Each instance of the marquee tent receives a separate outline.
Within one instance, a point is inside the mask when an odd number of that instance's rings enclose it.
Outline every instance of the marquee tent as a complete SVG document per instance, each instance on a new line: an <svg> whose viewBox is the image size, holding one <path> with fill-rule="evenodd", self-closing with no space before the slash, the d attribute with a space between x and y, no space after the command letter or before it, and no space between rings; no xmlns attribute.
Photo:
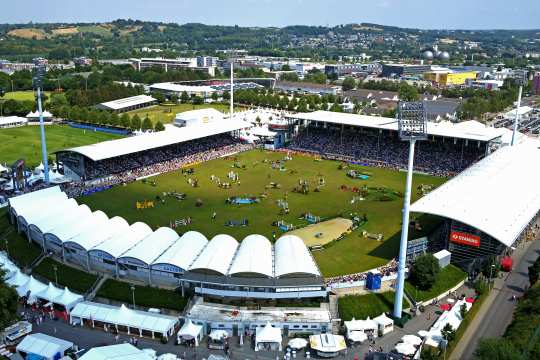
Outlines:
<svg viewBox="0 0 540 360"><path fill-rule="evenodd" d="M6 280L6 283L9 285L17 288L25 284L29 280L29 276L25 274L18 270L17 270L13 276Z"/></svg>
<svg viewBox="0 0 540 360"><path fill-rule="evenodd" d="M37 298L51 302L62 294L62 290L54 286L52 282L50 282L47 287L47 288L40 292L35 294Z"/></svg>
<svg viewBox="0 0 540 360"><path fill-rule="evenodd" d="M154 358L147 354L143 351L128 343L121 344L117 344L108 346L96 347L91 349L82 356L79 360L153 360Z"/></svg>
<svg viewBox="0 0 540 360"><path fill-rule="evenodd" d="M64 355L65 351L73 347L74 343L40 333L28 334L16 347L16 351L28 355L37 355L40 359L47 360L58 359Z"/></svg>
<svg viewBox="0 0 540 360"><path fill-rule="evenodd" d="M62 291L60 295L52 300L51 301L55 303L63 306L69 311L78 303L83 301L84 299L85 298L81 295L71 292L66 286L63 291Z"/></svg>
<svg viewBox="0 0 540 360"><path fill-rule="evenodd" d="M382 313L382 314L374 318L373 321L378 324L379 333L383 335L393 331L394 321L390 318L384 313Z"/></svg>
<svg viewBox="0 0 540 360"><path fill-rule="evenodd" d="M282 351L282 340L281 329L272 327L272 326L268 321L265 326L256 328L255 347L255 351L265 350L265 347L273 351L277 350Z"/></svg>
<svg viewBox="0 0 540 360"><path fill-rule="evenodd" d="M32 276L30 276L27 282L16 289L17 292L20 297L25 296L29 293L30 293L30 297L28 298L32 299L36 297L34 296L47 288L47 285L37 280Z"/></svg>
<svg viewBox="0 0 540 360"><path fill-rule="evenodd" d="M187 340L195 340L195 346L198 346L200 341L203 337L203 326L195 324L190 320L188 319L181 328L178 332L177 337L179 341L180 339Z"/></svg>

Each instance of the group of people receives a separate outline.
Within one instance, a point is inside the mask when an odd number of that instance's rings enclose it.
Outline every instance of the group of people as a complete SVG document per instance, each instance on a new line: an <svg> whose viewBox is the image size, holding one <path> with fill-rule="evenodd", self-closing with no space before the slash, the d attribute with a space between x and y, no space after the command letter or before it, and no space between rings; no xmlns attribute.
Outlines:
<svg viewBox="0 0 540 360"><path fill-rule="evenodd" d="M309 128L300 133L292 142L290 149L317 153L323 156L337 160L352 161L359 161L370 166L383 167L395 169L403 169L407 167L408 159L408 144L397 137L386 134L359 132L355 130L341 131L341 129L321 128ZM437 141L417 142L415 156L415 169L421 171L438 176L450 176L460 172L482 157L485 153L485 149L472 144L466 145L461 139L456 143L452 141Z"/></svg>
<svg viewBox="0 0 540 360"><path fill-rule="evenodd" d="M111 160L99 165L100 173L104 175L100 178L79 182L75 182L65 185L65 190L68 195L72 197L78 197L96 188L103 188L133 181L139 178L156 174L170 172L191 164L203 162L222 157L226 155L247 150L254 146L250 144L244 144L236 141L230 137L220 137L210 140L194 141L185 143L178 145L174 145L176 148L174 157L164 156L162 153L169 154L168 150L164 150L156 149L155 151L147 152L143 155L144 160L139 167L132 167L134 163L133 159L137 157L137 154ZM102 171L108 170L108 174Z"/></svg>
<svg viewBox="0 0 540 360"><path fill-rule="evenodd" d="M363 281L367 279L368 272L357 273L344 275L330 278L327 278L325 281L327 286L339 284L348 284L353 283L359 281ZM390 276L397 273L398 262L395 258L392 261L385 265L378 268L377 269L383 277L386 276Z"/></svg>

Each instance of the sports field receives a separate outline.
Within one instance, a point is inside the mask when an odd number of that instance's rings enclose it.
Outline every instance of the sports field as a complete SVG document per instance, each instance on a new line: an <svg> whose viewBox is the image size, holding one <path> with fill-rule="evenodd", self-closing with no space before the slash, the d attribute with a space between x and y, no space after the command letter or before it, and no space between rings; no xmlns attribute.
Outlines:
<svg viewBox="0 0 540 360"><path fill-rule="evenodd" d="M41 158L40 126L33 125L29 126L6 129L0 129L0 163L5 163L10 164L19 159L24 159L29 166L39 165ZM51 154L56 151L66 148L96 143L102 141L119 138L121 136L98 132L85 131L61 125L47 125L45 129L48 153Z"/></svg>
<svg viewBox="0 0 540 360"><path fill-rule="evenodd" d="M127 114L133 116L137 113L143 120L147 115L154 124L159 121L165 124L173 121L177 113L194 110L210 108L213 108L219 111L227 113L229 112L229 106L226 104L216 103L218 104L204 104L200 105L186 104L164 105L159 105L128 112ZM236 107L235 110L239 110L241 108Z"/></svg>
<svg viewBox="0 0 540 360"><path fill-rule="evenodd" d="M19 101L35 101L35 96L34 92L30 90L31 91L22 91L6 92L3 98L2 97L3 100L7 100L11 99ZM50 96L50 92L45 92L45 94L48 98Z"/></svg>
<svg viewBox="0 0 540 360"><path fill-rule="evenodd" d="M309 222L300 218L301 214L310 213L325 220L340 216L349 219L351 213L367 217L367 222L342 240L331 243L324 250L313 253L325 276L332 276L366 270L384 264L397 254L401 215L402 199L399 195L389 196L403 190L405 173L383 169L354 166L348 169L338 169L339 163L334 161L322 161L306 156L295 156L274 169L270 163L284 159L285 154L258 150L242 153L233 158L224 158L193 166L194 174L189 175L176 171L115 188L79 199L94 209L104 210L109 216L122 216L129 222L144 221L154 229L160 226L169 226L171 222L191 219L191 223L185 226L179 225L176 230L180 233L190 230L200 231L209 238L221 233L229 234L239 240L250 234L259 233L272 239L274 233L278 238L283 232L272 224L281 220L287 225L304 226ZM422 184L439 185L446 179L423 175L414 175L414 189ZM368 180L352 179L345 175L351 168L368 172L372 175ZM235 205L226 203L227 198L236 196L245 199L255 197L260 201L252 204ZM368 193L363 201L351 190L366 184ZM307 181L308 194L294 192L300 181ZM154 201L154 208L136 209L136 202ZM373 234L383 234L383 241L378 241L361 235L363 230ZM277 200L288 203L289 213L283 215ZM217 178L232 185L229 189L218 187ZM185 200L179 200L174 196L168 196L163 193L187 194ZM230 181L227 176L230 171L238 174L238 182ZM324 178L325 185L321 187L319 192L314 192L320 178ZM192 187L187 181L198 179L198 187ZM197 200L203 203L201 207L196 206ZM415 191L412 199L420 197ZM245 219L248 226L241 226ZM231 222L236 226L225 225ZM212 219L214 211L217 218Z"/></svg>

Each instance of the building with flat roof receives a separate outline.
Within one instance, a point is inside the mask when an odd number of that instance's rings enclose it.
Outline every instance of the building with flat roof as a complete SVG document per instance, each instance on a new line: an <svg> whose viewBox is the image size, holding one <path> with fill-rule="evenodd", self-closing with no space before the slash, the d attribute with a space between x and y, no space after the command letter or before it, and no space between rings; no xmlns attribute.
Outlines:
<svg viewBox="0 0 540 360"><path fill-rule="evenodd" d="M382 69L381 76L384 77L395 78L411 76L417 76L421 77L423 73L431 70L431 65L415 64L382 64Z"/></svg>
<svg viewBox="0 0 540 360"><path fill-rule="evenodd" d="M18 127L22 126L27 125L28 121L26 118L15 116L9 116L5 117L0 117L0 128L9 128Z"/></svg>
<svg viewBox="0 0 540 360"><path fill-rule="evenodd" d="M216 66L212 65L208 66L199 66L198 63L197 58L177 58L173 59L161 58L132 58L128 60L136 70L140 71L143 69L157 67L162 68L166 72L170 70L186 70L201 71L211 76L215 76L215 70ZM208 61L212 62L212 60L205 61L208 63Z"/></svg>
<svg viewBox="0 0 540 360"><path fill-rule="evenodd" d="M120 113L134 110L150 106L156 104L157 100L151 96L143 95L131 96L133 97L124 98L102 103L96 105L96 108L104 110L108 110L113 112Z"/></svg>
<svg viewBox="0 0 540 360"><path fill-rule="evenodd" d="M442 69L440 70L427 71L423 75L424 80L429 81L436 85L444 87L464 85L467 80L476 80L477 78L478 72L474 71L456 71L448 69Z"/></svg>

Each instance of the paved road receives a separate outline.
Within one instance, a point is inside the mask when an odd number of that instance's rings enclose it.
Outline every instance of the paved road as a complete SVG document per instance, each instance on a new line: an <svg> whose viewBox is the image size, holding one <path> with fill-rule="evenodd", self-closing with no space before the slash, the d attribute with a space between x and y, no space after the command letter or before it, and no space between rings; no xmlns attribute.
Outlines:
<svg viewBox="0 0 540 360"><path fill-rule="evenodd" d="M488 338L501 337L504 333L511 321L516 304L512 299L513 294L519 297L523 295L525 287L529 285L528 276L528 266L537 259L540 253L540 242L538 239L522 248L517 249L514 254L514 260L518 263L514 266L514 270L503 278L496 280L493 291L484 303L482 308L468 328L459 345L454 351L450 359L461 359L466 360L474 358L474 352L481 338Z"/></svg>

